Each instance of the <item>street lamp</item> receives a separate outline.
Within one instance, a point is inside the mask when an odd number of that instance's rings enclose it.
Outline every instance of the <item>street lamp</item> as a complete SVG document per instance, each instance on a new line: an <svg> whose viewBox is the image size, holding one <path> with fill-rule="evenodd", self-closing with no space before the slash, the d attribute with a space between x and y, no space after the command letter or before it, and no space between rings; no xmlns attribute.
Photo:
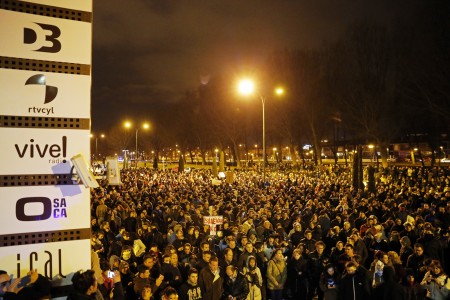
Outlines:
<svg viewBox="0 0 450 300"><path fill-rule="evenodd" d="M138 133L140 128L138 127L136 127L135 134L135 163L137 169L138 150ZM132 123L128 121L124 123L125 128L132 128ZM150 125L147 123L143 123L142 126L142 128L146 130L150 128Z"/></svg>
<svg viewBox="0 0 450 300"><path fill-rule="evenodd" d="M98 160L98 136L94 135L95 134L90 134L91 139L92 138L95 138L95 155ZM101 133L100 138L105 138L105 136L106 135L102 134Z"/></svg>
<svg viewBox="0 0 450 300"><path fill-rule="evenodd" d="M262 105L262 140L263 152L262 156L263 162L262 166L263 170L263 184L265 181L265 171L266 151L266 147L265 124L265 97L261 94L260 97ZM249 79L242 79L238 84L238 91L240 94L248 96L253 94L255 89L255 86L253 81ZM280 87L279 87L274 90L275 94L280 96L284 94L284 89Z"/></svg>

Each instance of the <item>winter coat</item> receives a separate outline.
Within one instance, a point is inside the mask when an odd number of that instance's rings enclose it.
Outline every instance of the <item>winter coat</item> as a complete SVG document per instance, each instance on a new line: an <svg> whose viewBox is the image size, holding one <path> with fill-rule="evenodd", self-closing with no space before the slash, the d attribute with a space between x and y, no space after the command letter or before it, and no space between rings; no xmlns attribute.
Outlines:
<svg viewBox="0 0 450 300"><path fill-rule="evenodd" d="M217 300L221 299L223 292L223 285L224 279L220 275L219 269L216 275L212 273L209 267L200 270L198 283L201 289L203 297L203 300Z"/></svg>
<svg viewBox="0 0 450 300"><path fill-rule="evenodd" d="M330 276L325 270L320 277L319 286L322 291L323 291L324 295L324 300L334 300L338 299L339 278L338 277L337 273L336 273L332 276Z"/></svg>
<svg viewBox="0 0 450 300"><path fill-rule="evenodd" d="M262 298L261 289L263 280L261 272L259 268L257 266L254 270L250 271L248 267L244 267L243 272L244 275L246 276L249 287L249 293L247 297L247 300L261 300Z"/></svg>
<svg viewBox="0 0 450 300"><path fill-rule="evenodd" d="M370 288L367 275L361 272L357 272L354 274L345 274L341 279L339 288L338 293L338 299L345 300L367 300L370 295Z"/></svg>
<svg viewBox="0 0 450 300"><path fill-rule="evenodd" d="M229 296L231 296L237 300L246 300L249 293L249 287L248 282L246 278L242 273L238 272L237 271L237 276L233 281L228 275L225 281L224 288L223 299L228 299Z"/></svg>
<svg viewBox="0 0 450 300"><path fill-rule="evenodd" d="M285 283L287 279L287 268L286 263L284 260L276 261L273 259L271 259L268 264L267 273L267 288L270 290L276 290L283 289ZM280 285L281 287L277 286Z"/></svg>
<svg viewBox="0 0 450 300"><path fill-rule="evenodd" d="M376 287L373 292L372 299L377 300L405 300L407 295L405 290L403 286L397 282L396 282L394 269L388 266L384 267L382 276L383 282Z"/></svg>

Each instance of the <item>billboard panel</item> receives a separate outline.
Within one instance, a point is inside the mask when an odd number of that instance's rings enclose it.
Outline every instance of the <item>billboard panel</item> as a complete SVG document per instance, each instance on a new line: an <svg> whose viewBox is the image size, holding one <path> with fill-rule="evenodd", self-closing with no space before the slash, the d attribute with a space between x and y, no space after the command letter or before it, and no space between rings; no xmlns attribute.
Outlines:
<svg viewBox="0 0 450 300"><path fill-rule="evenodd" d="M75 0L77 1L71 0L25 0L25 2L29 2L33 3L46 5L58 7L62 7L70 9L92 12L92 0Z"/></svg>
<svg viewBox="0 0 450 300"><path fill-rule="evenodd" d="M90 266L90 239L83 239L85 240L68 241L51 243L47 243L2 247L2 254L0 258L0 264L4 270L10 274L14 274L15 278L23 276L31 269L36 269L41 274L49 278L60 277L64 278L83 267L85 268Z"/></svg>
<svg viewBox="0 0 450 300"><path fill-rule="evenodd" d="M89 227L90 221L89 208L90 210L90 200L89 189L76 185L70 186L45 186L23 187L8 187L2 188L2 210L0 210L0 218L4 224L9 226L0 226L0 235L23 233L29 233L37 231L53 231Z"/></svg>
<svg viewBox="0 0 450 300"><path fill-rule="evenodd" d="M0 108L0 115L25 116L61 117L82 118L90 118L90 100L91 80L91 76L64 74L8 69L0 69L0 98L3 104Z"/></svg>
<svg viewBox="0 0 450 300"><path fill-rule="evenodd" d="M80 153L88 160L89 156L90 134L88 130L70 130L36 129L6 128L0 128L0 135L3 141L0 150L0 156L1 174L7 175L26 174L69 174L71 170L72 166L70 158Z"/></svg>
<svg viewBox="0 0 450 300"><path fill-rule="evenodd" d="M0 10L0 20L2 20L2 24L8 24L8 26L0 26L0 39L2 42L0 49L0 56L43 60L85 64L91 64L91 39L92 41L91 23L74 21L56 18L52 18L31 14L25 14L17 12L4 10Z"/></svg>

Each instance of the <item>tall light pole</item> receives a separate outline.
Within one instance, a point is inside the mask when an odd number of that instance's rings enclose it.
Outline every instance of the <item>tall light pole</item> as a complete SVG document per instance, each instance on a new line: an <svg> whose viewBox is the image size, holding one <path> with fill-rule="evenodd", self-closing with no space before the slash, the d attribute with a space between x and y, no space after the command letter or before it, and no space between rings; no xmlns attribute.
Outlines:
<svg viewBox="0 0 450 300"><path fill-rule="evenodd" d="M95 156L98 160L98 136L97 136L93 134L90 135L91 138L95 138ZM106 135L102 134L101 133L100 138L104 138L105 136Z"/></svg>
<svg viewBox="0 0 450 300"><path fill-rule="evenodd" d="M135 134L135 165L137 169L137 167L138 161L137 163L138 157L138 137L139 127L136 127ZM132 127L132 123L127 121L127 122L124 123L125 128L130 128ZM150 125L147 123L143 123L142 126L143 129L149 129Z"/></svg>
<svg viewBox="0 0 450 300"><path fill-rule="evenodd" d="M260 95L260 97L262 105L262 145L263 151L262 156L263 162L262 160L263 178L263 183L265 183L266 160L266 133L265 126L266 128L265 115L265 104L266 98L262 95ZM238 84L238 92L244 95L250 95L254 93L254 89L255 89L253 81L248 79L243 79L245 80L241 80ZM284 93L284 89L280 87L279 87L275 89L275 94L277 95L281 95Z"/></svg>

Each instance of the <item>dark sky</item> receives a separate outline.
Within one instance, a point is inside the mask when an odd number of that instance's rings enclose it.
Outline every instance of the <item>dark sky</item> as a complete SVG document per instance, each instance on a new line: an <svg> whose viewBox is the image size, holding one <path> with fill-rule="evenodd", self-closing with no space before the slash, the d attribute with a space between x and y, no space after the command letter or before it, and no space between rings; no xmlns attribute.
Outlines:
<svg viewBox="0 0 450 300"><path fill-rule="evenodd" d="M344 0L340 1L320 0L131 0L98 0L94 2L93 49L92 127L94 131L106 130L121 123L125 118L141 120L164 103L176 101L188 89L192 89L216 75L237 74L244 68L258 68L272 51L286 49L314 48L326 41L332 41L340 37L348 25L362 19L371 19L388 24L404 14L412 1L373 0Z"/></svg>

